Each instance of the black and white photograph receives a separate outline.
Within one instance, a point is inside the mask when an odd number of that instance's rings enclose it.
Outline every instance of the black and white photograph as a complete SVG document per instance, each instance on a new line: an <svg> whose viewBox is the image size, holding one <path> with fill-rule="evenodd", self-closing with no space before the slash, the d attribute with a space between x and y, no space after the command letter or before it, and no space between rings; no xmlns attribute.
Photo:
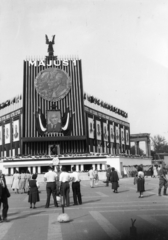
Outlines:
<svg viewBox="0 0 168 240"><path fill-rule="evenodd" d="M0 240L70 240L85 240L89 239L104 240L168 240L168 234L168 71L168 0L163 0L0 0Z"/></svg>

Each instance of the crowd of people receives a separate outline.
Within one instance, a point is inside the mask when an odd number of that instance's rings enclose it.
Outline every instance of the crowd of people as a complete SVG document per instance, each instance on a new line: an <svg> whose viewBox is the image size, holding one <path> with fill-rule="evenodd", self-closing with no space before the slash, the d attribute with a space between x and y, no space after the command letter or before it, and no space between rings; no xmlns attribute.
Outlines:
<svg viewBox="0 0 168 240"><path fill-rule="evenodd" d="M70 187L71 185L73 195L73 199L74 205L82 205L82 199L80 187L81 178L75 167L72 167L72 172L70 173L66 171L66 167L62 166L61 171L57 168L57 172L54 171L52 166L49 166L48 171L44 176L44 180L46 183L46 190L47 196L46 201L45 208L50 208L50 199L52 194L54 202L54 206L57 207L59 206L58 199L61 204L61 206L68 207L70 206ZM16 169L12 179L11 187L16 194L21 193L28 193L28 201L31 208L36 209L36 203L40 201L39 188L40 186L37 180L37 174L33 174L31 175L29 171L19 173ZM2 218L0 214L0 222L7 221L8 203L8 198L11 196L6 183L5 176L0 169L0 209L3 204L2 213ZM106 174L106 181L105 181L107 188L110 182L112 189L114 193L118 193L119 183L119 177L117 172L114 167L107 165ZM137 172L134 178L134 184L137 184L137 192L139 192L139 198L143 198L143 193L145 190L145 178L142 164L137 167ZM167 191L168 183L167 175L168 171L164 164L160 169L158 174L159 180L158 196L161 196L162 187L164 189L162 194L167 195ZM90 181L90 187L92 188L99 183L99 178L98 171L91 168L88 173Z"/></svg>

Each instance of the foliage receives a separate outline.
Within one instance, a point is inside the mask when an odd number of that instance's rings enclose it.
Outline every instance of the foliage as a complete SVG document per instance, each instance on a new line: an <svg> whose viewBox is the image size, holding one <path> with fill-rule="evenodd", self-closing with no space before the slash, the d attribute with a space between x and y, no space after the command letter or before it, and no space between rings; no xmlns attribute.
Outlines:
<svg viewBox="0 0 168 240"><path fill-rule="evenodd" d="M159 135L157 135L151 138L152 139L152 143L154 150L155 153L168 153L168 144L165 138Z"/></svg>

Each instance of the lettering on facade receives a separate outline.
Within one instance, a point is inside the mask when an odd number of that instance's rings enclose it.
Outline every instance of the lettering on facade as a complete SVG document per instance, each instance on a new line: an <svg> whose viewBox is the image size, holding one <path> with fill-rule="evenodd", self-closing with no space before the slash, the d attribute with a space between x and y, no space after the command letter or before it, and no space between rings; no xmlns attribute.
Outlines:
<svg viewBox="0 0 168 240"><path fill-rule="evenodd" d="M50 60L48 63L44 60L37 61L37 60L32 61L32 60L27 61L29 62L29 66L41 66L48 67L57 66L57 67L61 65L61 62L63 66L67 66L69 65L69 61L67 60ZM73 65L76 66L76 60L74 60L76 59L72 60Z"/></svg>
<svg viewBox="0 0 168 240"><path fill-rule="evenodd" d="M17 111L10 113L12 114L7 114L7 115L0 118L0 122L8 119L15 116L20 114L21 112L21 110L17 110Z"/></svg>

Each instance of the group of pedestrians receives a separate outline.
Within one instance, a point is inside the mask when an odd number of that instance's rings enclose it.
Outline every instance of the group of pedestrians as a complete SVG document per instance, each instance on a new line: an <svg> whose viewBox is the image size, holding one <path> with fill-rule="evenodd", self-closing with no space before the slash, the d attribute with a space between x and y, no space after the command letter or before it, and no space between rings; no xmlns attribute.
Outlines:
<svg viewBox="0 0 168 240"><path fill-rule="evenodd" d="M106 187L110 186L109 185L110 182L112 184L111 188L112 187L114 193L118 193L119 181L119 177L117 172L113 166L111 169L110 165L107 165L106 176Z"/></svg>
<svg viewBox="0 0 168 240"><path fill-rule="evenodd" d="M88 173L88 174L90 181L90 187L92 188L99 183L99 179L98 172L97 170L93 170L93 167L91 167Z"/></svg>
<svg viewBox="0 0 168 240"><path fill-rule="evenodd" d="M78 172L77 172L75 167L72 167L72 173L68 173L66 170L66 167L62 166L61 172L54 172L52 167L49 167L48 171L44 176L44 181L46 182L46 186L47 198L45 208L49 208L50 204L50 201L51 193L53 198L55 207L58 207L57 197L61 197L61 205L68 207L70 206L70 195L69 197L70 191L70 185L72 182L72 189L73 195L74 205L82 204L82 200L80 186L80 182L81 180Z"/></svg>
<svg viewBox="0 0 168 240"><path fill-rule="evenodd" d="M24 193L28 191L29 185L29 180L31 179L31 175L29 171L27 170L25 174L23 170L21 173L21 175L16 169L15 172L13 176L12 181L11 187L15 193Z"/></svg>

